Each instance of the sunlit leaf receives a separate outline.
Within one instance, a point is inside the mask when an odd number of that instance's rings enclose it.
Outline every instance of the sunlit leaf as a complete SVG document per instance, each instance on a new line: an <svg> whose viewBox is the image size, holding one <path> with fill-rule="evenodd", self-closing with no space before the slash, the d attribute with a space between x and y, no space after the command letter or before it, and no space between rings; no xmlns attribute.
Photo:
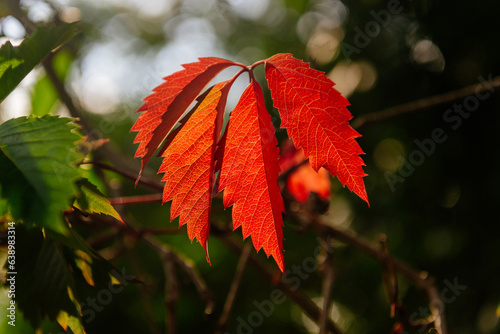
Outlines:
<svg viewBox="0 0 500 334"><path fill-rule="evenodd" d="M31 116L12 119L0 125L0 176L1 192L0 197L7 200L12 215L16 220L20 219L27 223L49 228L60 233L67 233L67 226L62 217L62 210L69 209L76 195L76 188L73 183L81 175L74 164L83 158L76 150L76 142L83 137L77 132L78 126L72 123L72 119L52 116L46 116L39 118Z"/></svg>
<svg viewBox="0 0 500 334"><path fill-rule="evenodd" d="M279 151L271 118L266 109L260 85L255 81L253 71L256 66L265 64L266 74L274 104L278 108L284 127L297 145L309 157L313 170L309 169L309 180L322 166L363 199L368 202L363 180L365 174L362 168L364 164L359 155L364 153L354 139L360 136L348 123L352 116L346 107L349 103L333 87L334 83L321 72L311 69L308 64L287 54L279 54L249 67L218 58L202 58L199 62L184 65L184 69L165 78L166 82L156 88L138 111L143 112L131 130L138 131L135 142L140 143L135 156L142 158L139 176L154 152L164 143L159 155L164 158L158 173L164 173L162 180L165 184L162 202L172 201L171 219L179 216L180 225L186 224L190 240L196 238L205 249L209 261L207 245L213 190L219 177L218 191L224 191L223 200L225 208L232 206L233 225L234 229L241 226L244 238L250 236L256 250L263 249L268 256L273 256L280 269L284 272L282 217L284 206L278 183L279 167ZM225 133L221 135L220 123L225 110L227 91L237 77L244 72L249 72L250 84L231 113ZM242 68L231 80L217 84L203 93L202 89L217 73L229 66L237 66ZM310 192L322 190L321 194L325 199L330 194L323 184L320 188L311 186L300 194L307 199ZM188 107L198 95L198 105L185 114Z"/></svg>
<svg viewBox="0 0 500 334"><path fill-rule="evenodd" d="M0 48L0 102L21 82L23 78L51 52L58 47L73 37L77 31L77 26L74 24L66 24L55 27L53 26L47 27L40 26L36 28L32 35L25 38L19 46L15 47L8 41Z"/></svg>
<svg viewBox="0 0 500 334"><path fill-rule="evenodd" d="M81 211L87 213L92 213L108 215L115 218L120 221L122 221L120 216L109 202L106 196L100 192L96 186L91 183L86 179L82 179L75 182L78 189L77 196L75 200L74 206Z"/></svg>

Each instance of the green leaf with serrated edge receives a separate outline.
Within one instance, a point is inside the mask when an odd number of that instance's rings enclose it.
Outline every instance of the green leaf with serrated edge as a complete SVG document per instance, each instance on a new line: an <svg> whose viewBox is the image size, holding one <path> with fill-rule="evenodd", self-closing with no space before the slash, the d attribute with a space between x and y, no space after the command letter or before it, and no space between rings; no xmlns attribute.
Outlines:
<svg viewBox="0 0 500 334"><path fill-rule="evenodd" d="M78 126L72 123L72 119L52 116L35 117L31 116L12 119L0 125L0 176L1 192L0 197L7 200L11 214L17 220L21 220L28 224L49 228L57 232L67 234L69 229L62 216L62 210L70 208L72 202L76 196L76 188L73 183L81 176L74 163L83 158L76 150L75 142L83 138L77 130Z"/></svg>
<svg viewBox="0 0 500 334"><path fill-rule="evenodd" d="M40 26L36 28L31 36L25 38L19 46L15 47L8 41L0 48L0 102L19 84L26 75L50 53L55 49L73 37L77 31L77 26L74 24L63 24L65 25L46 27Z"/></svg>
<svg viewBox="0 0 500 334"><path fill-rule="evenodd" d="M96 186L91 183L86 179L81 179L76 182L76 186L78 187L78 193L73 206L83 212L87 213L91 213L104 214L113 217L118 220L123 222L120 216L109 202L106 196L100 192Z"/></svg>

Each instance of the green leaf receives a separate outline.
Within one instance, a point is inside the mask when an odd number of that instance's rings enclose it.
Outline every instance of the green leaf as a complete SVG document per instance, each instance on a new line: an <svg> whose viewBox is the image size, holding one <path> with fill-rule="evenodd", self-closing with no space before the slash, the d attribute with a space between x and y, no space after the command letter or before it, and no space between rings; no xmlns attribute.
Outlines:
<svg viewBox="0 0 500 334"><path fill-rule="evenodd" d="M66 24L55 27L45 27L41 26L37 27L31 36L25 38L19 46L15 48L8 40L0 49L0 102L21 82L24 77L52 51L73 37L77 33L77 28L75 24Z"/></svg>
<svg viewBox="0 0 500 334"><path fill-rule="evenodd" d="M16 315L16 328L21 327L25 330L15 333L35 332L26 328L25 323L29 323L33 329L42 328L46 329L48 320L55 324L57 322L66 331L69 327L74 334L84 334L85 330L82 324L82 309L85 305L80 302L86 300L82 296L94 296L111 285L120 284L127 286L129 282L139 282L133 277L127 275L113 266L88 247L85 241L75 234L73 228L71 238L47 230L45 234L38 229L27 229L21 224L17 224L15 229L16 235L16 256L15 271L16 289L15 294L16 308L21 312ZM0 329L9 328L0 318ZM7 306L0 297L0 307ZM9 268L9 264L6 260L4 268Z"/></svg>
<svg viewBox="0 0 500 334"><path fill-rule="evenodd" d="M71 259L73 265L75 274L78 268L84 281L90 286L97 287L104 287L111 283L115 284L113 281L112 274L120 271L101 256L93 249L89 245L76 231L75 229L69 229L69 235L64 235L48 230L45 231L45 237L53 240L67 249L67 259ZM116 284L123 283L125 283L124 278L129 281L140 282L130 277L121 277Z"/></svg>
<svg viewBox="0 0 500 334"><path fill-rule="evenodd" d="M86 179L81 179L76 182L79 192L77 195L75 202L73 206L83 212L88 213L92 213L103 214L108 215L117 219L118 220L123 222L120 216L109 202L106 196L100 192L96 186L91 183Z"/></svg>
<svg viewBox="0 0 500 334"><path fill-rule="evenodd" d="M8 208L8 204L7 200L6 200L1 197L2 192L1 183L0 186L0 217L5 217L6 219L4 220L9 221L11 221L8 216L7 217L9 211Z"/></svg>
<svg viewBox="0 0 500 334"><path fill-rule="evenodd" d="M55 106L59 98L57 92L49 78L45 75L36 82L33 90L32 99L32 114L38 116L42 116L51 112L51 111Z"/></svg>
<svg viewBox="0 0 500 334"><path fill-rule="evenodd" d="M17 220L20 219L27 223L49 228L59 233L68 234L68 228L62 217L62 210L69 208L76 195L76 188L73 183L80 177L80 173L74 164L83 158L76 150L75 142L83 138L77 131L78 126L69 118L62 118L48 115L40 118L32 116L12 119L0 125L0 177L1 191L0 198L7 199L11 215Z"/></svg>
<svg viewBox="0 0 500 334"><path fill-rule="evenodd" d="M32 105L32 115L42 116L51 112L57 104L59 97L57 92L52 82L48 76L44 74L36 83L33 89L31 105ZM64 81L68 72L70 66L72 62L72 57L68 52L60 51L53 57L52 62L54 70L60 79Z"/></svg>
<svg viewBox="0 0 500 334"><path fill-rule="evenodd" d="M75 284L72 273L65 259L63 248L51 239L44 237L40 230L27 230L19 224L16 228L16 301L16 306L23 314L24 318L28 320L33 328L38 328L43 318L47 317L52 321L58 319L62 310L74 317L79 317L79 305L75 303L72 293L75 289Z"/></svg>

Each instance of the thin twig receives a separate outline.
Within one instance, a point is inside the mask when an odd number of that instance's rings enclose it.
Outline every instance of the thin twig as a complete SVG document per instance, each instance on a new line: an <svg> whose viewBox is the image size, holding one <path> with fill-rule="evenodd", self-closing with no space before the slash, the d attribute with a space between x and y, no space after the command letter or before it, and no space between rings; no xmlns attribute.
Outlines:
<svg viewBox="0 0 500 334"><path fill-rule="evenodd" d="M419 289L425 293L428 301L435 327L440 334L448 334L444 313L444 305L440 298L439 293L432 279L427 277L426 273L419 272L387 254L372 245L367 241L351 232L340 230L325 222L322 218L315 216L311 216L306 219L313 221L313 225L319 233L326 233L337 239L353 246L370 256L373 257L382 263L386 261L390 260L395 270L403 275L408 279Z"/></svg>
<svg viewBox="0 0 500 334"><path fill-rule="evenodd" d="M100 168L112 171L124 177L133 181L137 181L137 175L126 171L120 168L118 168L107 163L100 161L85 161L80 164L91 164L100 167ZM163 185L160 183L142 176L140 180L138 181L139 183L147 186L157 190L163 190Z"/></svg>
<svg viewBox="0 0 500 334"><path fill-rule="evenodd" d="M333 249L331 244L326 236L322 236L323 242L324 260L322 264L322 270L324 275L322 291L323 297L323 303L321 315L319 321L320 334L328 334L328 323L329 317L332 301L332 295L335 278L335 269L334 264Z"/></svg>
<svg viewBox="0 0 500 334"><path fill-rule="evenodd" d="M175 271L175 264L172 256L172 252L168 252L163 254L164 267L165 273L165 306L167 315L167 319L166 334L175 334L177 331L177 319L176 314L177 306L177 302L179 298L179 285Z"/></svg>
<svg viewBox="0 0 500 334"><path fill-rule="evenodd" d="M368 124L381 121L401 115L412 113L420 110L454 101L475 94L480 93L500 87L500 77L494 77L491 82L487 84L482 82L465 87L460 89L445 93L423 98L418 100L399 105L375 112L362 115L358 117L351 122L351 126L356 129L358 129Z"/></svg>
<svg viewBox="0 0 500 334"><path fill-rule="evenodd" d="M156 193L154 194L149 194L133 196L127 196L121 197L109 198L109 203L114 206L117 205L128 205L145 204L150 203L161 202L162 200L162 193Z"/></svg>
<svg viewBox="0 0 500 334"><path fill-rule="evenodd" d="M243 248L240 257L236 270L235 275L232 282L221 314L217 323L217 327L215 333L220 334L224 333L225 328L231 311L234 304L235 299L240 286L243 274L245 268L252 248L250 243L247 243Z"/></svg>
<svg viewBox="0 0 500 334"><path fill-rule="evenodd" d="M379 243L381 246L382 251L386 254L386 258L382 263L384 267L382 274L384 284L389 301L391 305L391 317L395 317L396 308L399 307L398 300L398 282L390 254L389 249L387 238L384 234L379 237Z"/></svg>
<svg viewBox="0 0 500 334"><path fill-rule="evenodd" d="M170 227L166 226L168 227L149 227L141 228L137 229L139 235L149 234L153 235L157 235L174 234L186 233L186 229L182 227Z"/></svg>
<svg viewBox="0 0 500 334"><path fill-rule="evenodd" d="M7 3L9 7L11 15L21 22L25 29L28 34L32 34L35 29L36 25L25 15L20 6L20 1L18 0L7 0Z"/></svg>
<svg viewBox="0 0 500 334"><path fill-rule="evenodd" d="M42 61L42 65L48 78L49 78L57 92L60 99L66 106L71 116L78 119L78 122L82 127L84 131L90 131L93 127L86 121L85 117L82 117L82 113L75 103L73 99L66 89L63 82L56 73L53 67L52 63L54 55L55 54L51 53Z"/></svg>
<svg viewBox="0 0 500 334"><path fill-rule="evenodd" d="M209 315L213 313L215 303L212 294L209 290L204 280L199 274L191 260L185 258L176 252L166 245L158 241L154 236L150 235L143 235L142 239L156 250L166 255L170 256L175 264L179 265L182 270L187 274L191 281L195 286L200 296L205 303L205 314Z"/></svg>
<svg viewBox="0 0 500 334"><path fill-rule="evenodd" d="M95 130L100 135L101 131L97 130L87 119L82 111L66 88L62 79L57 74L54 69L53 62L54 53L60 50L60 48L46 56L42 61L42 65L48 78L49 78L57 92L60 99L67 108L72 117L77 118L78 122L82 127L82 134L93 134ZM138 166L138 162L128 159L111 148L107 144L95 151L96 156L107 159L117 166L123 166L131 171L134 169L130 166ZM21 9L19 0L8 0L7 3L11 11L11 14L22 23L28 34L32 34L36 26L36 25Z"/></svg>
<svg viewBox="0 0 500 334"><path fill-rule="evenodd" d="M154 292L150 287L152 286L146 283L138 286L141 291L139 298L142 305L142 310L144 314L146 322L149 327L148 332L152 334L160 334L161 332L159 325L157 321L155 321L155 309L152 300L154 297ZM144 273L144 262L139 259L136 253L132 251L127 252L127 257L135 273ZM132 244L125 242L123 244L127 245L130 251Z"/></svg>
<svg viewBox="0 0 500 334"><path fill-rule="evenodd" d="M278 289L282 291L287 296L296 304L301 307L304 312L312 319L317 322L320 317L321 310L314 302L294 286L282 280L275 281L275 272L255 256L251 254L247 262L252 265L266 280L275 284ZM221 237L221 241L230 249L238 254L242 252L242 245L226 235L224 233ZM331 319L328 319L328 330L332 333L337 334L341 334L342 332Z"/></svg>
<svg viewBox="0 0 500 334"><path fill-rule="evenodd" d="M147 232L154 231L154 229L135 230L128 221L126 225L114 219L109 219L96 215L90 215L86 218L82 216L82 218L86 220L91 219L97 221L102 224L114 227L125 234L134 238L145 241L147 245L151 247L163 258L166 256L171 258L173 262L181 268L187 275L196 288L200 296L205 303L205 314L209 315L213 313L215 303L212 295L205 282L196 269L192 261L186 258L166 245L160 242L152 235ZM68 215L76 216L82 213L69 210L64 213Z"/></svg>

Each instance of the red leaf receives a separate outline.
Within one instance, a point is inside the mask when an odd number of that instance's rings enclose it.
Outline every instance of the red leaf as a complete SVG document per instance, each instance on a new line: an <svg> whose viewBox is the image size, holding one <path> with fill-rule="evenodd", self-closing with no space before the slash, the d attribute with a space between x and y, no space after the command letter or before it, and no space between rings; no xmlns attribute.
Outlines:
<svg viewBox="0 0 500 334"><path fill-rule="evenodd" d="M252 77L251 84L247 87L237 105L231 114L224 145L224 152L220 177L219 191L224 190L223 202L226 208L232 205L233 227L235 229L242 225L243 238L251 235L254 246L257 251L263 248L267 256L272 255L283 273L284 271L282 222L282 214L284 206L277 180L280 169L278 163L279 151L274 133L275 131L270 116L265 107L262 91L257 82Z"/></svg>
<svg viewBox="0 0 500 334"><path fill-rule="evenodd" d="M316 193L321 200L330 201L330 190L331 184L329 174L324 168L320 168L318 172L314 171L308 162L305 162L305 157L302 149L296 150L291 141L285 141L282 145L280 159L279 161L282 174L293 168L298 168L286 177L286 190L299 202L306 203L311 193L312 192Z"/></svg>
<svg viewBox="0 0 500 334"><path fill-rule="evenodd" d="M139 132L134 142L140 143L135 157L141 157L141 168L139 176L147 163L163 141L159 155L164 158L159 171L165 184L163 195L163 203L171 201L171 220L179 216L179 225L187 224L188 235L192 242L196 238L204 248L209 262L207 244L209 229L210 211L214 188L224 192L223 201L226 208L232 205L233 228L242 227L243 238L250 236L257 251L263 248L268 256L273 256L280 269L284 272L282 218L284 206L277 180L280 171L279 152L270 116L265 107L261 88L254 79L253 70L259 64L266 64L266 74L274 102L291 137L310 159L312 168L317 171L323 166L367 202L363 179L363 162L359 155L363 153L355 140L360 135L347 124L352 117L346 107L349 103L333 88L333 84L323 73L310 69L308 65L286 54L281 54L247 67L241 64L218 58L201 58L198 62L184 65L184 69L165 78L165 82L156 88L138 111L142 113L131 130ZM232 83L242 72L249 72L251 81L231 115L224 136L220 139L222 123L227 96ZM308 167L307 173L299 177L309 182L295 182L305 199L310 191L317 191L322 198L328 196L328 187L318 187L317 173ZM243 68L231 80L215 85L200 95L205 86L222 70L233 65ZM197 97L198 104L187 113L187 109ZM220 176L220 185L215 185L215 175Z"/></svg>
<svg viewBox="0 0 500 334"><path fill-rule="evenodd" d="M136 158L141 156L141 169L139 174L139 178L147 163L186 110L196 98L207 84L221 71L230 66L239 64L223 59L210 57L208 58L200 58L198 62L183 65L184 69L164 78L165 82L154 89L154 93L144 99L145 103L136 112L143 112L130 131L139 132L135 138L134 143L140 143L135 155Z"/></svg>
<svg viewBox="0 0 500 334"><path fill-rule="evenodd" d="M305 156L309 157L311 165L316 172L321 167L325 167L332 175L336 175L340 182L368 203L368 200L363 180L366 175L363 170L364 163L360 156L363 152L355 140L359 135L348 123L352 116L346 107L350 104L338 91L333 88L334 83L323 73L310 68L308 64L292 57L290 54L278 54L265 60L266 76L275 106L279 111L282 120L281 127L286 128L289 135L293 140L297 148L303 148Z"/></svg>
<svg viewBox="0 0 500 334"><path fill-rule="evenodd" d="M158 172L165 173L162 179L165 183L163 195L163 203L172 200L171 211L171 220L179 216L179 226L187 224L188 236L192 242L195 237L205 249L208 263L210 262L207 247L207 242L209 229L210 211L213 189L214 162L215 144L219 139L223 114L228 90L231 82L224 82L216 85L209 90L207 94L202 96L191 117L184 123L162 155L164 159Z"/></svg>

